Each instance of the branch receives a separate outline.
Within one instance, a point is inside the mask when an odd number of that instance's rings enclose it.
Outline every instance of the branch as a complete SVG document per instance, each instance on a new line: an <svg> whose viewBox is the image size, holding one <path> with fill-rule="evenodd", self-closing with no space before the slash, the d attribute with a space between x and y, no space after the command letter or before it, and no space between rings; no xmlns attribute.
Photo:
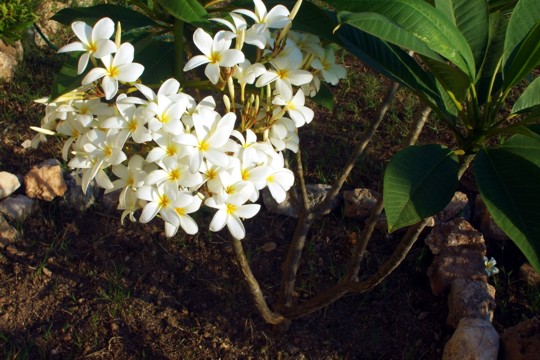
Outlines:
<svg viewBox="0 0 540 360"><path fill-rule="evenodd" d="M399 87L399 83L393 81L386 94L384 100L379 109L377 118L374 119L369 125L368 131L364 135L350 156L346 164L343 168L339 176L334 183L330 191L325 198L323 202L314 208L313 211L316 217L320 217L331 208L331 206L349 175L358 159L363 153L383 119L391 104Z"/></svg>
<svg viewBox="0 0 540 360"><path fill-rule="evenodd" d="M291 321L277 313L271 311L268 306L258 283L252 272L246 257L240 240L231 238L231 244L236 255L238 264L245 278L256 306L259 312L267 323L274 324L285 324Z"/></svg>

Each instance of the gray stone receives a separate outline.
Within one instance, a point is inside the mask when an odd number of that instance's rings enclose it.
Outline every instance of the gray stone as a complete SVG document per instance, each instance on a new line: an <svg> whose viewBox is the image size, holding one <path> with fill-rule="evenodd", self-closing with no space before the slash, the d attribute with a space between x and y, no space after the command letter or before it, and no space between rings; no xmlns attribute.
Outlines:
<svg viewBox="0 0 540 360"><path fill-rule="evenodd" d="M511 328L505 329L501 337L503 352L506 360L534 360L538 359L540 352L540 318L538 315L537 317L523 321Z"/></svg>
<svg viewBox="0 0 540 360"><path fill-rule="evenodd" d="M1 214L0 217L0 249L1 249L17 241L20 236L19 232L12 226L8 222Z"/></svg>
<svg viewBox="0 0 540 360"><path fill-rule="evenodd" d="M30 216L37 210L38 206L37 202L23 195L18 195L13 197L7 198L0 202L0 212L13 220L22 222L28 217Z"/></svg>
<svg viewBox="0 0 540 360"><path fill-rule="evenodd" d="M59 196L63 196L67 189L66 183L63 178L63 171L59 165L49 165L47 164L35 166L25 175L24 180L27 197L36 198L41 200L50 201Z"/></svg>
<svg viewBox="0 0 540 360"><path fill-rule="evenodd" d="M503 241L509 240L509 238L499 227L494 221L486 207L480 195L476 195L474 206L474 211L473 222L478 225L479 230L483 233L485 237L496 240Z"/></svg>
<svg viewBox="0 0 540 360"><path fill-rule="evenodd" d="M492 322L495 305L495 288L484 281L480 281L464 279L455 279L452 283L448 301L449 313L447 319L447 324L456 328L461 318L477 318Z"/></svg>
<svg viewBox="0 0 540 360"><path fill-rule="evenodd" d="M498 355L499 345L499 335L490 322L485 320L474 318L464 318L460 321L456 330L451 338L445 346L442 358L444 360L496 360Z"/></svg>
<svg viewBox="0 0 540 360"><path fill-rule="evenodd" d="M40 28L43 33L50 39L57 37L58 33L64 28L60 23L51 19L52 16L60 10L69 6L57 1L41 1L37 7L35 11L38 16L37 24ZM34 34L35 42L39 47L47 47L48 45L37 32Z"/></svg>
<svg viewBox="0 0 540 360"><path fill-rule="evenodd" d="M436 222L446 222L455 218L459 216L464 213L466 208L468 204L468 199L467 195L461 192L457 191L450 202L441 212L436 215Z"/></svg>
<svg viewBox="0 0 540 360"><path fill-rule="evenodd" d="M282 203L278 204L269 193L268 191L263 191L262 194L264 203L269 212L281 215L284 215L292 217L296 217L297 213L295 208L291 202L290 193L295 188L292 188L287 195L286 199ZM321 184L308 184L306 185L308 196L309 206L312 207L323 202L328 193L331 189L331 185ZM339 206L340 198L338 195L332 204L331 208L324 213L326 215Z"/></svg>
<svg viewBox="0 0 540 360"><path fill-rule="evenodd" d="M351 191L343 191L344 207L344 217L363 219L367 218L370 214L371 210L376 204L380 197L379 193L373 190L364 188L358 188Z"/></svg>
<svg viewBox="0 0 540 360"><path fill-rule="evenodd" d="M524 263L520 268L520 278L527 283L527 285L531 287L535 287L540 285L540 274L528 263Z"/></svg>
<svg viewBox="0 0 540 360"><path fill-rule="evenodd" d="M63 199L67 207L71 208L81 213L83 212L95 204L96 198L99 194L99 190L91 182L88 186L87 190L85 195L76 180L76 173L72 173L66 175L65 181L67 186L67 190L65 194Z"/></svg>
<svg viewBox="0 0 540 360"><path fill-rule="evenodd" d="M22 60L23 54L23 48L20 41L15 42L13 46L5 44L0 38L0 80L11 81L15 73L16 67L18 63Z"/></svg>
<svg viewBox="0 0 540 360"><path fill-rule="evenodd" d="M436 225L426 239L426 243L430 248L435 257L427 272L432 290L435 295L444 295L449 289L454 279L466 279L487 281L483 258L486 252L485 243L482 234L475 229L465 220L461 218L457 218L448 222Z"/></svg>
<svg viewBox="0 0 540 360"><path fill-rule="evenodd" d="M6 198L15 192L20 186L19 180L16 175L10 173L5 171L0 171L0 199Z"/></svg>

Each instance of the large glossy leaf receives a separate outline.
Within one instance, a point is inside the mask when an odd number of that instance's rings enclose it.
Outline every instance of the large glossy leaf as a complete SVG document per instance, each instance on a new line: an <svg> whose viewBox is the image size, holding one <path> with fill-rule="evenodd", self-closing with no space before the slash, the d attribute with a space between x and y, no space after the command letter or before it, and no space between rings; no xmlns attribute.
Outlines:
<svg viewBox="0 0 540 360"><path fill-rule="evenodd" d="M73 7L62 9L51 18L65 25L69 25L75 21L83 21L91 25L92 25L100 19L104 17L110 17L115 23L120 22L122 26L122 30L129 30L142 27L158 25L152 19L142 14L127 7L109 4L102 4L89 7Z"/></svg>
<svg viewBox="0 0 540 360"><path fill-rule="evenodd" d="M488 38L489 21L488 16L488 8L486 0L435 0L435 6L455 24L467 41L473 53L477 71L481 64Z"/></svg>
<svg viewBox="0 0 540 360"><path fill-rule="evenodd" d="M520 44L516 46L512 54L508 57L503 70L503 90L508 90L520 81L540 64L540 13L536 24L531 30Z"/></svg>
<svg viewBox="0 0 540 360"><path fill-rule="evenodd" d="M354 1L336 0L336 7L346 9L351 12L342 12L340 22L348 22L364 31L368 32L384 40L426 56L437 59L424 50L421 46L417 46L417 41L403 35L403 31L396 31L399 27L425 44L432 50L453 63L473 79L475 75L474 57L465 38L451 21L428 3L416 0L370 0Z"/></svg>
<svg viewBox="0 0 540 360"><path fill-rule="evenodd" d="M426 103L431 104L435 107L440 103L440 96L434 77L425 71L409 54L398 47L387 43L374 36L348 25L344 25L339 28L337 34L343 47L376 71L410 89L423 99Z"/></svg>
<svg viewBox="0 0 540 360"><path fill-rule="evenodd" d="M77 53L72 53L68 55L64 63L54 80L49 100L52 101L57 98L61 95L66 93L77 88L77 87L81 86L81 82L85 74L77 75L77 70L78 60L81 54Z"/></svg>
<svg viewBox="0 0 540 360"><path fill-rule="evenodd" d="M500 228L513 240L536 270L540 272L540 168L538 162L540 158L540 142L534 138L515 135L521 138L518 144L513 144L496 149L484 149L479 152L474 162L474 173L480 193L491 215Z"/></svg>
<svg viewBox="0 0 540 360"><path fill-rule="evenodd" d="M523 112L530 111L534 108L540 106L540 77L538 77L529 85L515 103L512 109L512 113L519 113Z"/></svg>
<svg viewBox="0 0 540 360"><path fill-rule="evenodd" d="M176 18L186 22L191 23L204 22L207 16L207 12L205 8L196 0L158 0L156 1L172 15Z"/></svg>
<svg viewBox="0 0 540 360"><path fill-rule="evenodd" d="M137 62L141 63L145 68L144 72L141 77L142 82L146 84L158 84L167 79L173 77L174 73L174 44L170 42L154 40L152 42L146 43L142 46L138 46L135 43L136 49L135 58Z"/></svg>
<svg viewBox="0 0 540 360"><path fill-rule="evenodd" d="M476 86L477 96L479 105L483 105L488 100L490 96L498 91L502 85L502 70L501 65L504 48L504 43L506 31L508 23L507 19L499 13L490 14L489 21L489 37L487 46L483 61L479 72L477 75Z"/></svg>
<svg viewBox="0 0 540 360"><path fill-rule="evenodd" d="M463 102L468 91L471 85L471 79L459 69L447 63L437 61L427 58L423 58L423 61L428 65L429 69L435 76L450 95L456 99L459 103Z"/></svg>
<svg viewBox="0 0 540 360"><path fill-rule="evenodd" d="M393 231L402 227L413 224L427 217L434 215L445 207L451 199L455 191L458 180L458 162L454 152L440 145L430 144L431 145L413 146L409 147L397 153L390 161L385 172L383 198L389 231Z"/></svg>
<svg viewBox="0 0 540 360"><path fill-rule="evenodd" d="M523 41L540 19L540 1L536 0L520 0L514 8L508 26L504 47L505 51L504 64L512 55L517 47L520 46Z"/></svg>

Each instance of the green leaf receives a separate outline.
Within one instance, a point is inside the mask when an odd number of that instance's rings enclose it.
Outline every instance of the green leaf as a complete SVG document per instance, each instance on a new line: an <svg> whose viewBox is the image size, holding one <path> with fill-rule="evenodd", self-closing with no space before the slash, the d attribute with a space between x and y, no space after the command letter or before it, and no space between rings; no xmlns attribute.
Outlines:
<svg viewBox="0 0 540 360"><path fill-rule="evenodd" d="M424 62L428 65L429 69L440 82L446 91L451 94L461 103L464 99L471 85L471 82L468 76L459 69L449 64L422 57Z"/></svg>
<svg viewBox="0 0 540 360"><path fill-rule="evenodd" d="M333 100L333 96L331 91L325 83L321 83L320 89L315 96L310 99L315 102L317 104L324 107L330 111L333 111L334 105Z"/></svg>
<svg viewBox="0 0 540 360"><path fill-rule="evenodd" d="M142 64L145 68L144 72L142 75L141 79L144 84L159 84L166 79L173 77L174 71L174 43L162 41L154 40L139 47L135 43L136 48L135 57L136 61Z"/></svg>
<svg viewBox="0 0 540 360"><path fill-rule="evenodd" d="M511 56L506 59L507 60L503 69L503 90L507 91L520 81L540 64L540 13L536 25L531 30L520 44L516 46Z"/></svg>
<svg viewBox="0 0 540 360"><path fill-rule="evenodd" d="M122 26L122 31L149 26L157 26L158 24L148 17L127 7L116 5L104 4L88 7L82 7L66 8L61 10L52 17L52 19L66 25L71 25L72 22L77 21L83 21L92 26L99 20L104 17L110 17L115 23L120 22Z"/></svg>
<svg viewBox="0 0 540 360"><path fill-rule="evenodd" d="M515 103L512 109L512 113L520 113L530 111L534 108L540 106L540 77L538 77L528 86Z"/></svg>
<svg viewBox="0 0 540 360"><path fill-rule="evenodd" d="M80 53L70 53L67 57L60 70L56 76L52 88L51 93L49 97L49 101L53 101L61 95L62 95L81 86L81 82L85 74L84 73L80 75L77 74L78 60L80 56Z"/></svg>
<svg viewBox="0 0 540 360"><path fill-rule="evenodd" d="M473 53L477 70L481 64L485 50L488 38L489 23L487 2L484 0L435 0L435 6L455 24L464 36L468 43Z"/></svg>
<svg viewBox="0 0 540 360"><path fill-rule="evenodd" d="M384 188L383 197L388 224L390 232L402 227L413 224L442 210L448 203L454 194L458 181L458 162L454 152L440 145L430 144L431 145L412 146L400 151L390 161L386 169L384 177Z"/></svg>
<svg viewBox="0 0 540 360"><path fill-rule="evenodd" d="M191 23L204 22L207 16L207 12L205 8L196 0L157 0L157 2L165 8L172 15L176 18L186 22Z"/></svg>
<svg viewBox="0 0 540 360"><path fill-rule="evenodd" d="M384 40L426 56L439 61L439 57L432 56L423 46L418 45L418 39L432 51L437 53L453 63L473 79L475 75L475 67L473 54L465 38L451 21L428 3L416 0L373 0L353 1L337 0L336 8L344 8L357 14L342 12L342 17L355 26ZM409 35L404 35L405 30ZM412 35L416 40L411 39Z"/></svg>
<svg viewBox="0 0 540 360"><path fill-rule="evenodd" d="M514 52L516 48L520 46L525 38L536 25L540 19L540 1L536 0L520 0L514 8L508 26L504 45L505 53L503 65L504 63L505 65L509 58Z"/></svg>
<svg viewBox="0 0 540 360"><path fill-rule="evenodd" d="M506 18L499 13L490 14L489 21L489 38L483 61L476 80L476 88L479 106L485 104L489 97L497 92L502 85L502 70L501 66L504 49L504 43L506 31L508 24Z"/></svg>
<svg viewBox="0 0 540 360"><path fill-rule="evenodd" d="M474 173L479 190L488 210L496 223L516 244L536 270L540 271L540 169L537 162L531 162L532 158L540 159L540 141L524 137L526 139L520 139L520 144L529 143L528 147L505 146L497 149L484 149L479 152L474 163Z"/></svg>
<svg viewBox="0 0 540 360"><path fill-rule="evenodd" d="M409 54L398 47L387 43L376 37L351 26L345 24L339 28L337 34L343 47L376 71L410 89L423 99L427 103L437 108L436 104L440 103L441 99L440 94L433 76L425 71Z"/></svg>

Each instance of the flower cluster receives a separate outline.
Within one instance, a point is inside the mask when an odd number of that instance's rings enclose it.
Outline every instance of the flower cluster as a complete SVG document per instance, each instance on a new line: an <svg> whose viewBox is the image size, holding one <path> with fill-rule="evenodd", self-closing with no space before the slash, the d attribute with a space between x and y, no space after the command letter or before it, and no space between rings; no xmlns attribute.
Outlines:
<svg viewBox="0 0 540 360"><path fill-rule="evenodd" d="M256 202L262 189L267 188L277 202L282 202L294 181L293 173L285 167L283 150L298 150L298 128L312 121L314 112L305 105L305 95L315 95L322 80L335 85L345 74L344 67L336 65L333 50L323 48L318 37L290 31L293 15L281 4L268 11L261 0L254 0L255 11L240 9L232 12L229 19L211 19L227 28L211 35L201 29L194 31L193 42L203 54L194 56L185 64L185 71L205 64L205 74L213 85L225 93L223 100L226 112L220 113L213 97L207 97L198 102L180 88L180 83L174 79L165 80L156 91L138 81L145 68L134 62L134 47L128 43L120 43L117 29L115 42L110 39L116 31L113 21L104 17L93 28L82 22L76 22L71 26L80 41L64 46L60 51L82 51L77 72L83 73L90 61L96 66L84 76L81 87L49 103L38 134L34 139L34 147L48 134L60 134L66 138L62 154L70 167L79 170L82 189L86 191L92 180L107 191L120 190L118 209L123 210L122 221L127 218L145 223L158 216L165 222L166 236L174 236L180 227L188 234L197 233L198 225L190 215L204 206L217 210L209 225L210 231L219 231L226 226L235 239L245 238L245 230L241 219L252 218L261 208ZM256 47L256 59L248 60L243 51L246 44Z"/></svg>

